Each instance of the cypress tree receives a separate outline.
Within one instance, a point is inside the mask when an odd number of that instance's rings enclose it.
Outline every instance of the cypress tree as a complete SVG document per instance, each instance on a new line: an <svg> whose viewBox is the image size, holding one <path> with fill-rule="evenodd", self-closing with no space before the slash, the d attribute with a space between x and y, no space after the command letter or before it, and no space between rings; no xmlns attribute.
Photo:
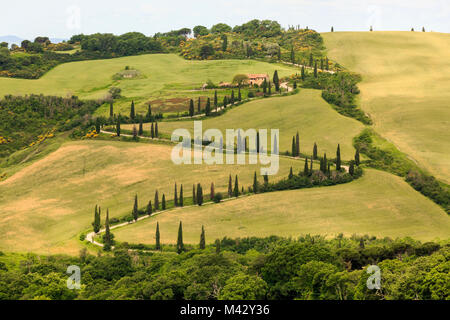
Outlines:
<svg viewBox="0 0 450 320"><path fill-rule="evenodd" d="M210 199L213 200L215 196L215 192L214 183L211 183L211 188Z"/></svg>
<svg viewBox="0 0 450 320"><path fill-rule="evenodd" d="M117 119L116 130L116 132L118 137L120 137L121 132L121 128L120 113Z"/></svg>
<svg viewBox="0 0 450 320"><path fill-rule="evenodd" d="M141 117L140 116L139 129L138 135L141 136L143 135L143 118Z"/></svg>
<svg viewBox="0 0 450 320"><path fill-rule="evenodd" d="M349 174L353 176L354 174L354 164L355 164L353 160L351 162L350 160L349 170Z"/></svg>
<svg viewBox="0 0 450 320"><path fill-rule="evenodd" d="M152 211L152 203L150 200L149 203L148 203L146 212L148 216L151 216L153 212Z"/></svg>
<svg viewBox="0 0 450 320"><path fill-rule="evenodd" d="M199 114L201 111L201 99L199 96L198 100L197 109L199 110L197 110Z"/></svg>
<svg viewBox="0 0 450 320"><path fill-rule="evenodd" d="M326 67L325 65L327 72L329 69L329 61L327 56L326 59Z"/></svg>
<svg viewBox="0 0 450 320"><path fill-rule="evenodd" d="M199 184L197 186L197 204L200 206L202 206L204 200L203 197L203 192L202 187L199 182Z"/></svg>
<svg viewBox="0 0 450 320"><path fill-rule="evenodd" d="M422 28L422 32L425 32L425 28L423 26Z"/></svg>
<svg viewBox="0 0 450 320"><path fill-rule="evenodd" d="M327 172L330 177L331 171L331 164L332 163L328 162Z"/></svg>
<svg viewBox="0 0 450 320"><path fill-rule="evenodd" d="M303 82L305 79L305 67L306 66L302 65L301 72L301 78Z"/></svg>
<svg viewBox="0 0 450 320"><path fill-rule="evenodd" d="M221 250L221 243L219 239L216 239L215 244L216 250L216 254L219 254Z"/></svg>
<svg viewBox="0 0 450 320"><path fill-rule="evenodd" d="M304 172L303 172L305 176L308 176L309 172L308 158L305 158L305 161Z"/></svg>
<svg viewBox="0 0 450 320"><path fill-rule="evenodd" d="M256 150L258 154L260 151L260 138L259 131L257 132L256 143L256 149L258 150Z"/></svg>
<svg viewBox="0 0 450 320"><path fill-rule="evenodd" d="M294 177L293 173L293 169L294 168L290 167L290 172L288 178L291 179Z"/></svg>
<svg viewBox="0 0 450 320"><path fill-rule="evenodd" d="M192 99L190 100L189 113L190 117L193 117L194 115L194 102Z"/></svg>
<svg viewBox="0 0 450 320"><path fill-rule="evenodd" d="M293 89L297 89L297 83L295 80L293 84Z"/></svg>
<svg viewBox="0 0 450 320"><path fill-rule="evenodd" d="M242 100L241 89L239 85L238 94L238 101L241 102Z"/></svg>
<svg viewBox="0 0 450 320"><path fill-rule="evenodd" d="M97 117L95 122L96 132L98 134L100 133L101 129L101 121L99 117Z"/></svg>
<svg viewBox="0 0 450 320"><path fill-rule="evenodd" d="M253 187L253 191L255 194L258 193L258 184L256 170L254 173Z"/></svg>
<svg viewBox="0 0 450 320"><path fill-rule="evenodd" d="M155 195L155 200L154 198L155 206L155 211L159 211L160 207L159 209L159 195L158 190L156 190Z"/></svg>
<svg viewBox="0 0 450 320"><path fill-rule="evenodd" d="M341 170L341 158L340 149L340 145L338 144L337 152L336 157L336 170L339 171Z"/></svg>
<svg viewBox="0 0 450 320"><path fill-rule="evenodd" d="M371 25L370 27L370 31L372 32L373 31L373 27Z"/></svg>
<svg viewBox="0 0 450 320"><path fill-rule="evenodd" d="M202 225L202 230L200 238L200 242L199 246L201 250L204 250L206 246L205 235L204 225L203 227Z"/></svg>
<svg viewBox="0 0 450 320"><path fill-rule="evenodd" d="M100 231L101 225L101 220L100 213L98 209L99 209L96 204L95 209L94 218L94 222L92 223L93 227L95 233L98 233Z"/></svg>
<svg viewBox="0 0 450 320"><path fill-rule="evenodd" d="M296 139L296 156L299 157L300 155L300 147L299 132L297 132Z"/></svg>
<svg viewBox="0 0 450 320"><path fill-rule="evenodd" d="M210 115L211 111L211 107L210 98L208 98L207 101L205 109L205 115L208 116Z"/></svg>
<svg viewBox="0 0 450 320"><path fill-rule="evenodd" d="M271 94L271 90L272 86L270 81L269 80L268 87L268 93L269 97Z"/></svg>
<svg viewBox="0 0 450 320"><path fill-rule="evenodd" d="M324 62L322 57L321 60L321 68L319 69L324 70Z"/></svg>
<svg viewBox="0 0 450 320"><path fill-rule="evenodd" d="M157 222L156 233L155 237L156 239L155 250L156 250L160 251L161 249L160 237L159 222Z"/></svg>
<svg viewBox="0 0 450 320"><path fill-rule="evenodd" d="M311 156L310 163L310 172L308 173L312 174L313 172L313 159Z"/></svg>
<svg viewBox="0 0 450 320"><path fill-rule="evenodd" d="M233 190L232 192L232 180L231 173L229 177L228 190L228 197L230 197L231 198Z"/></svg>
<svg viewBox="0 0 450 320"><path fill-rule="evenodd" d="M264 176L264 183L265 187L267 187L269 183L269 178L267 174L267 172Z"/></svg>
<svg viewBox="0 0 450 320"><path fill-rule="evenodd" d="M133 125L132 136L133 134L133 139L136 140L138 135L138 132L135 125Z"/></svg>
<svg viewBox="0 0 450 320"><path fill-rule="evenodd" d="M223 33L222 38L221 36L223 42L222 43L222 51L226 51L228 47L228 39L226 35L224 34Z"/></svg>
<svg viewBox="0 0 450 320"><path fill-rule="evenodd" d="M218 105L218 99L217 90L215 90L214 99L214 106L216 110L217 113Z"/></svg>
<svg viewBox="0 0 450 320"><path fill-rule="evenodd" d="M158 130L158 123L156 120L155 125L155 136L157 139L159 135Z"/></svg>
<svg viewBox="0 0 450 320"><path fill-rule="evenodd" d="M151 137L153 140L155 135L154 132L155 134L154 129L154 124L152 121L151 126Z"/></svg>
<svg viewBox="0 0 450 320"><path fill-rule="evenodd" d="M312 67L313 65L313 55L311 51L309 59L309 67Z"/></svg>
<svg viewBox="0 0 450 320"><path fill-rule="evenodd" d="M280 86L278 74L277 70L275 70L273 78L273 82L275 86L275 90L278 91L280 90Z"/></svg>
<svg viewBox="0 0 450 320"><path fill-rule="evenodd" d="M181 207L185 206L184 205L183 189L183 185L181 185L180 190L179 205Z"/></svg>
<svg viewBox="0 0 450 320"><path fill-rule="evenodd" d="M239 197L239 192L240 194L239 190L238 177L236 174L235 180L234 195L235 197Z"/></svg>
<svg viewBox="0 0 450 320"><path fill-rule="evenodd" d="M110 118L112 119L114 115L114 111L113 102L110 102Z"/></svg>
<svg viewBox="0 0 450 320"><path fill-rule="evenodd" d="M326 155L326 154L325 152L323 159L323 168L322 172L325 173L326 173L327 169L327 165L328 163Z"/></svg>
<svg viewBox="0 0 450 320"><path fill-rule="evenodd" d="M177 184L175 183L174 199L174 206L177 207L178 205L178 195L177 188Z"/></svg>
<svg viewBox="0 0 450 320"><path fill-rule="evenodd" d="M226 108L228 103L227 97L225 96L223 100L223 107Z"/></svg>
<svg viewBox="0 0 450 320"><path fill-rule="evenodd" d="M137 193L135 196L133 209L132 214L135 221L139 220L138 219L139 214L138 211L138 200Z"/></svg>
<svg viewBox="0 0 450 320"><path fill-rule="evenodd" d="M151 121L152 112L151 105L152 104L148 104L148 108L146 116L146 121L149 121L147 122Z"/></svg>
<svg viewBox="0 0 450 320"><path fill-rule="evenodd" d="M315 161L318 157L318 150L317 145L318 144L314 143L313 152L313 158Z"/></svg>
<svg viewBox="0 0 450 320"><path fill-rule="evenodd" d="M334 27L332 26L331 28L331 32L334 32Z"/></svg>
<svg viewBox="0 0 450 320"><path fill-rule="evenodd" d="M293 45L291 48L291 61L294 65L295 63L295 53Z"/></svg>
<svg viewBox="0 0 450 320"><path fill-rule="evenodd" d="M182 226L182 222L180 221L178 233L177 246L177 253L180 254L184 251L183 236Z"/></svg>
<svg viewBox="0 0 450 320"><path fill-rule="evenodd" d="M166 210L166 201L165 194L163 194L162 199L162 209L163 211Z"/></svg>
<svg viewBox="0 0 450 320"><path fill-rule="evenodd" d="M193 191L192 189L193 193L193 204L196 205L197 203L197 196L195 186L195 184L193 184Z"/></svg>
<svg viewBox="0 0 450 320"><path fill-rule="evenodd" d="M233 91L232 89L231 97L230 101L231 105L234 105L235 101L234 89Z"/></svg>
<svg viewBox="0 0 450 320"><path fill-rule="evenodd" d="M318 61L315 61L314 70L314 77L317 78L318 77L317 62Z"/></svg>
<svg viewBox="0 0 450 320"><path fill-rule="evenodd" d="M267 80L265 77L263 84L262 83L263 91L264 95L266 95L267 91L267 85L268 87Z"/></svg>
<svg viewBox="0 0 450 320"><path fill-rule="evenodd" d="M135 119L135 108L134 101L132 101L131 106L130 115L130 119L133 120Z"/></svg>
<svg viewBox="0 0 450 320"><path fill-rule="evenodd" d="M105 223L105 233L103 237L104 247L103 246L104 251L111 251L112 247L112 236L110 232L109 215L109 210L108 208Z"/></svg>
<svg viewBox="0 0 450 320"><path fill-rule="evenodd" d="M355 163L358 167L360 164L360 158L359 147L356 151L355 156Z"/></svg>
<svg viewBox="0 0 450 320"><path fill-rule="evenodd" d="M295 137L293 137L292 140L292 148L291 153L292 151L292 157L295 157L297 152L296 153L296 148Z"/></svg>

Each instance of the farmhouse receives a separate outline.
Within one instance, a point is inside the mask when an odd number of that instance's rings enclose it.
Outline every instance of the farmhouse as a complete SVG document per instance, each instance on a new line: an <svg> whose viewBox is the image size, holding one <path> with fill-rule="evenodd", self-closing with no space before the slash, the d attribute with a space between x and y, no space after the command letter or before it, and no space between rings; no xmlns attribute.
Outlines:
<svg viewBox="0 0 450 320"><path fill-rule="evenodd" d="M264 81L264 80L269 81L269 77L268 74L247 74L248 78L248 83L251 85L255 85L261 86Z"/></svg>

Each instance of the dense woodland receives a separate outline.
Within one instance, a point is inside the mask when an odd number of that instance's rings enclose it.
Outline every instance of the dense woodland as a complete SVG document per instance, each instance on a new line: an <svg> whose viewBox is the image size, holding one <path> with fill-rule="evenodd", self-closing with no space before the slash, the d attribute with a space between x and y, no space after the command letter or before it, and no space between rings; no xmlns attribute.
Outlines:
<svg viewBox="0 0 450 320"><path fill-rule="evenodd" d="M184 299L205 300L234 299L302 299L361 300L400 299L450 299L450 244L432 242L422 243L409 239L378 239L369 236L345 238L341 235L331 240L326 240L319 236L304 236L295 240L276 237L233 239L224 238L213 245L204 245L204 237L200 242L200 246L185 247L180 255L170 251L154 252L129 251L126 244L114 251L114 255L90 255L85 249L81 251L79 257L59 256L39 256L30 254L12 259L0 255L0 299L123 299L180 300ZM67 275L66 270L69 265L78 265L81 269L81 290L69 290L66 285ZM381 268L381 290L368 290L366 283L370 275L366 267L374 263Z"/></svg>

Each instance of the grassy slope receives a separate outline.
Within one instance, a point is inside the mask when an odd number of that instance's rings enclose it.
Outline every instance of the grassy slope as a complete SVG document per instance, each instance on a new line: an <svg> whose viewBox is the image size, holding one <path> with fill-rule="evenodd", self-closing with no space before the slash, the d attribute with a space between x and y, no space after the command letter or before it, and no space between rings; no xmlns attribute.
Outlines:
<svg viewBox="0 0 450 320"><path fill-rule="evenodd" d="M357 234L367 234L379 236L400 237L409 236L422 240L428 240L436 238L448 238L450 234L450 220L443 210L432 202L412 189L400 178L384 172L373 170L367 170L365 176L359 180L346 185L263 194L200 208L191 208L165 213L132 225L114 230L117 240L137 243L154 244L154 235L157 221L160 225L162 243L176 243L179 220L183 222L183 236L186 243L198 243L200 234L201 226L205 225L207 241L212 243L216 238L229 237L262 236L277 235L294 237L307 233L333 236L341 232L346 235Z"/></svg>
<svg viewBox="0 0 450 320"><path fill-rule="evenodd" d="M111 86L119 86L122 90L122 95L136 100L138 111L147 111L143 103L154 98L166 98L180 95L180 91L185 90L184 96L190 96L189 91L200 87L209 79L216 83L222 81L231 82L234 76L239 73L267 73L271 76L276 68L281 76L286 76L299 71L288 66L272 64L250 60L187 61L174 54L152 54L104 60L76 62L64 64L55 68L38 80L31 80L0 78L0 96L7 94L17 95L31 93L57 95L65 96L69 94L74 94L84 98L102 98ZM140 71L143 79L115 81L112 79L113 75L123 70L127 65ZM122 109L114 112L129 114L129 100L117 103Z"/></svg>
<svg viewBox="0 0 450 320"><path fill-rule="evenodd" d="M81 141L66 143L56 151L24 168L8 179L0 183L0 250L15 251L31 251L43 253L57 252L78 253L79 244L76 237L80 232L89 228L93 218L93 208L97 204L104 208L103 213L109 208L112 217L120 217L131 213L134 195L138 194L141 208L150 200L154 200L154 190L159 189L160 197L165 193L168 200L173 198L173 190L175 182L184 184L184 197L192 197L192 183L202 183L205 193L209 195L209 185L214 181L217 191L227 191L228 174L238 174L240 183L246 188L252 184L254 171L259 167L253 165L239 166L186 166L175 166L170 159L172 147L165 145L142 144L108 141ZM302 162L281 158L279 175L287 176L291 165L299 172L304 167Z"/></svg>
<svg viewBox="0 0 450 320"><path fill-rule="evenodd" d="M450 35L438 33L404 32L339 32L323 34L330 56L351 70L361 73L364 79L360 86L361 90L361 107L374 118L376 130L393 142L402 150L437 177L449 183L450 179L450 108L448 107L450 99L450 61L447 56L450 51Z"/></svg>
<svg viewBox="0 0 450 320"><path fill-rule="evenodd" d="M221 130L224 135L227 129L244 129L255 128L280 129L280 152L291 151L292 137L299 131L300 135L301 153L312 154L314 142L318 143L319 154L327 153L328 157L335 157L337 143L341 143L341 154L344 159L351 159L354 155L354 150L351 139L362 131L363 125L356 120L339 115L321 97L321 91L309 89L302 89L299 94L285 97L279 97L253 101L237 107L218 118L214 118L203 121L203 130L210 128L216 128ZM188 121L170 122L159 123L159 131L170 135L175 129L182 128L188 129L192 132L193 123ZM131 129L133 125L123 125L124 128ZM148 130L148 124L145 129Z"/></svg>

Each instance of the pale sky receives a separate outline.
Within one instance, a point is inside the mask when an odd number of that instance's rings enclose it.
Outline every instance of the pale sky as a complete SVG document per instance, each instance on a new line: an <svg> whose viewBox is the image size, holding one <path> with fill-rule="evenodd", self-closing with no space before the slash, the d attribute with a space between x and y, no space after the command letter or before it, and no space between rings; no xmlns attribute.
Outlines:
<svg viewBox="0 0 450 320"><path fill-rule="evenodd" d="M273 0L157 0L15 0L2 2L0 14L0 35L15 35L22 38L33 39L37 36L68 38L72 35L81 33L88 34L99 32L121 34L132 31L137 31L149 35L159 32L164 32L185 27L192 28L197 25L203 25L209 28L215 23L222 22L234 26L256 18L276 20L284 27L291 25L307 26L320 32L329 31L332 25L336 31L366 31L372 24L375 30L410 30L412 26L419 31L423 25L428 30L450 33L450 0Z"/></svg>

